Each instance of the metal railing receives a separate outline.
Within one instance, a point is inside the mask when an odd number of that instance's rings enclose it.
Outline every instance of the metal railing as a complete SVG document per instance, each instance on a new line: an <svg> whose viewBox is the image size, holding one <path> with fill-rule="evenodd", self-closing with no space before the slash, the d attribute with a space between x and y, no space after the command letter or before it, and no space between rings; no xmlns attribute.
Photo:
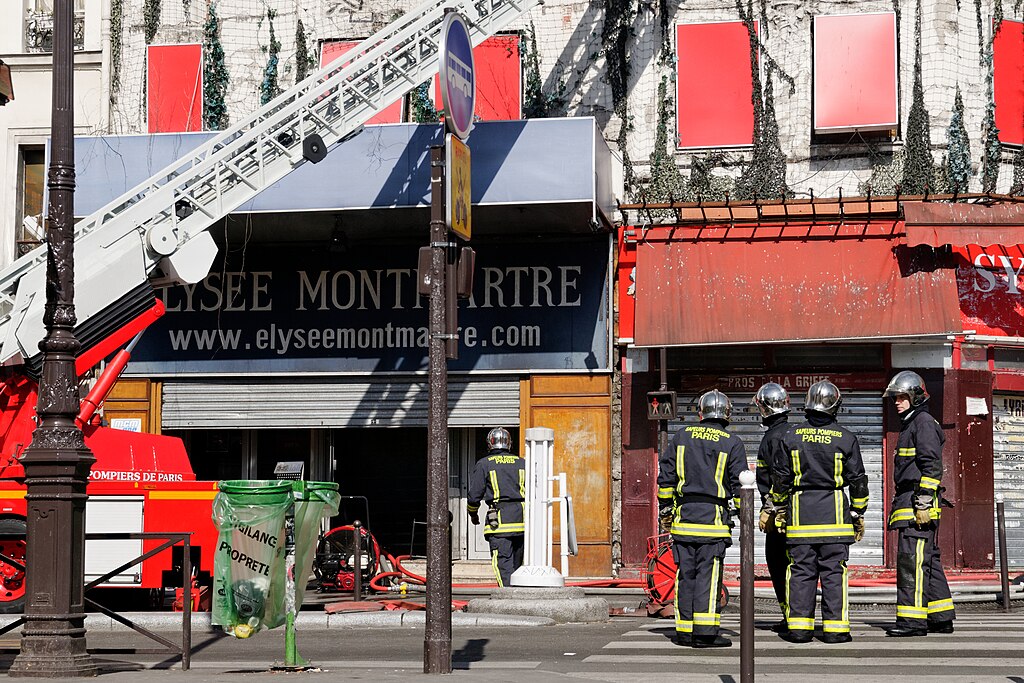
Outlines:
<svg viewBox="0 0 1024 683"><path fill-rule="evenodd" d="M31 11L26 14L24 26L25 51L31 53L51 53L53 49L53 28L54 18L52 13ZM73 49L78 50L84 50L84 42L85 12L80 10L74 12L73 21Z"/></svg>
<svg viewBox="0 0 1024 683"><path fill-rule="evenodd" d="M180 543L183 549L182 558L182 641L179 645L143 627L129 619L87 597L83 599L87 606L124 625L147 638L161 644L163 648L89 648L89 653L167 654L181 656L182 670L189 670L191 655L191 576L192 572L190 536L192 532L174 533L152 532L114 532L110 533L86 533L85 540L164 540L162 543L86 584L84 591L100 586L116 575ZM0 629L0 637L26 622L23 616ZM0 553L0 559L24 572L26 567L19 561ZM0 538L11 538L12 534L3 534Z"/></svg>

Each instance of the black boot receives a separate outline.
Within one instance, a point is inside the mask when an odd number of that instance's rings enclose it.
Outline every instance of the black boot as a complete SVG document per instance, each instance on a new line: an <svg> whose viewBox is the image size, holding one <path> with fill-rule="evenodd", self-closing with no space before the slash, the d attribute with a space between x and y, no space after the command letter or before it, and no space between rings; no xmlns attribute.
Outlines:
<svg viewBox="0 0 1024 683"><path fill-rule="evenodd" d="M928 633L928 629L923 627L917 627L904 624L898 624L886 630L886 636L897 637L911 637L926 636Z"/></svg>
<svg viewBox="0 0 1024 683"><path fill-rule="evenodd" d="M690 633L677 632L674 637L673 641L676 645L683 646L687 646L687 647L692 645L692 634Z"/></svg>
<svg viewBox="0 0 1024 683"><path fill-rule="evenodd" d="M852 642L852 636L848 633L823 633L820 638L821 642L828 644L838 644Z"/></svg>
<svg viewBox="0 0 1024 683"><path fill-rule="evenodd" d="M784 618L771 626L771 630L776 633L781 633L788 630L787 620Z"/></svg>
<svg viewBox="0 0 1024 683"><path fill-rule="evenodd" d="M943 622L928 622L927 629L929 633L950 634L954 632L954 626L952 621L947 621Z"/></svg>
<svg viewBox="0 0 1024 683"><path fill-rule="evenodd" d="M813 632L809 630L799 630L795 631L791 630L786 630L778 634L782 639L792 643L808 643L812 641L813 637Z"/></svg>
<svg viewBox="0 0 1024 683"><path fill-rule="evenodd" d="M693 636L692 645L695 648L718 648L731 647L732 641L721 636Z"/></svg>

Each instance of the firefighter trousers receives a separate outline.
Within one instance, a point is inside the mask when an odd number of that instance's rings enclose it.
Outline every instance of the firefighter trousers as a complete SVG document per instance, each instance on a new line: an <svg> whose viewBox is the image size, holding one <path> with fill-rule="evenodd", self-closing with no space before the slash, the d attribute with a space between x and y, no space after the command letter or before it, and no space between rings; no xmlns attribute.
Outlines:
<svg viewBox="0 0 1024 683"><path fill-rule="evenodd" d="M785 536L777 531L773 525L766 533L764 550L767 568L779 606L784 615L786 612L786 574L789 563Z"/></svg>
<svg viewBox="0 0 1024 683"><path fill-rule="evenodd" d="M509 587L512 573L523 564L524 552L524 534L506 536L488 536L487 539L491 549L491 557L492 567L499 587Z"/></svg>
<svg viewBox="0 0 1024 683"><path fill-rule="evenodd" d="M719 599L722 583L722 566L726 548L726 541L707 543L684 543L676 541L673 545L673 553L677 566L677 577L674 603L676 619L676 632L699 636L717 636L720 629L720 612Z"/></svg>
<svg viewBox="0 0 1024 683"><path fill-rule="evenodd" d="M955 611L947 581L942 568L939 549L936 540L936 529L934 524L923 530L913 527L898 528L897 567L897 623L916 628L926 628L929 621L934 623L951 622L955 617Z"/></svg>
<svg viewBox="0 0 1024 683"><path fill-rule="evenodd" d="M790 562L787 571L787 626L792 631L814 631L816 591L819 580L821 584L821 606L823 629L825 633L849 633L847 560L849 555L849 545L836 543L789 545Z"/></svg>

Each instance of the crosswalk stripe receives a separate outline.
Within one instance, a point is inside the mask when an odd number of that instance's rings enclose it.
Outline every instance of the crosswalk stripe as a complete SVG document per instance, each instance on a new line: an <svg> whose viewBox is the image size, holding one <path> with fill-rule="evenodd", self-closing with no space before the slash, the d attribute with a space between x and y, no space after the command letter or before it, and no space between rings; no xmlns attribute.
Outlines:
<svg viewBox="0 0 1024 683"><path fill-rule="evenodd" d="M819 649L834 649L848 652L856 647L857 638L854 643L830 645L816 640L806 644L795 644L777 638L773 641L758 642L754 650L797 650L803 647L813 647ZM680 646L667 639L656 641L614 641L605 645L602 649L641 650L679 650ZM969 650L996 651L1020 651L1024 643L1019 639L1015 642L956 642L956 649L960 651ZM907 647L906 641L896 638L882 637L886 640L871 641L872 651L893 650L905 651ZM914 656L921 657L917 653L927 647L929 641L915 641ZM931 649L933 653L942 644L933 644ZM738 648L736 643L733 647Z"/></svg>
<svg viewBox="0 0 1024 683"><path fill-rule="evenodd" d="M862 658L807 656L778 656L757 658L758 666L782 665L787 666L815 666L823 669L840 668L853 668L862 669L873 666L884 667L920 667L925 663L930 667L955 667L961 671L968 667L989 668L998 668L1003 664L988 658L943 658L891 657L879 658L876 663L866 663ZM666 655L645 654L641 655L616 654L612 655L591 655L582 660L584 663L617 664L643 664L647 666L691 664L706 665L721 664L728 659L722 656L694 655L692 650L686 650L686 654ZM735 656L739 655L738 648L733 648Z"/></svg>

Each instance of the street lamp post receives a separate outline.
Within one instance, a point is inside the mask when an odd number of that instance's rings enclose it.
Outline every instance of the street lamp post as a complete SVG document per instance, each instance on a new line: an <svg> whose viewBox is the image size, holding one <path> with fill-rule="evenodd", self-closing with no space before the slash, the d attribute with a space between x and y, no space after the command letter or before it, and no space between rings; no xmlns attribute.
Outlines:
<svg viewBox="0 0 1024 683"><path fill-rule="evenodd" d="M74 158L72 0L54 0L53 83L51 159L48 171L49 208L47 238L46 302L44 316L46 335L40 346L44 354L37 402L38 423L32 442L21 461L25 471L27 492L26 611L20 651L9 671L10 676L53 678L95 676L98 670L86 650L83 595L86 486L90 466L95 459L85 445L82 432L75 422L80 403L75 364L79 343L75 337L73 204L75 183Z"/></svg>

